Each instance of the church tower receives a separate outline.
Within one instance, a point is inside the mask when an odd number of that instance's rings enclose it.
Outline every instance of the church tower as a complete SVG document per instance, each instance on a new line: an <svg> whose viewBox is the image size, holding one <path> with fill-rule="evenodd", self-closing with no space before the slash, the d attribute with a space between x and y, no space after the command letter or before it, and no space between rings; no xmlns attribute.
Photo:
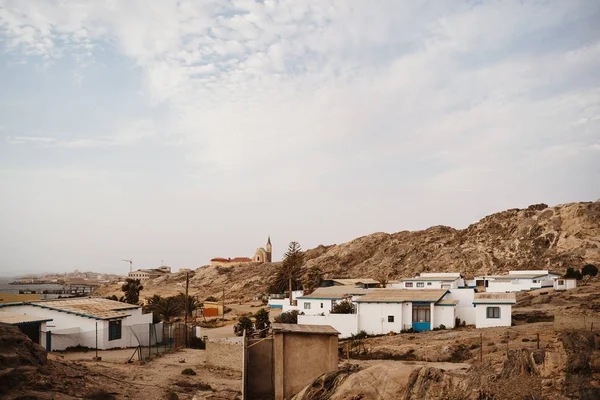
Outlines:
<svg viewBox="0 0 600 400"><path fill-rule="evenodd" d="M270 234L266 245L266 254L267 252L266 258L266 262L272 262L272 245L270 239Z"/></svg>

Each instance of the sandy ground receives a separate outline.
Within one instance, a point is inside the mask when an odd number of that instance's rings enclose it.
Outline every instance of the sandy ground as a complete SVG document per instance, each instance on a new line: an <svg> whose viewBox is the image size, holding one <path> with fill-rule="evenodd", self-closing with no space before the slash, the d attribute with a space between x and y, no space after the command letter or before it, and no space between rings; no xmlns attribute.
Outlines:
<svg viewBox="0 0 600 400"><path fill-rule="evenodd" d="M80 363L89 367L96 373L111 380L115 385L104 389L115 394L119 400L124 398L150 400L166 399L169 392L175 392L181 400L192 399L195 394L197 399L234 399L241 394L241 372L211 366L206 363L206 352L202 350L185 349L162 356L144 364L136 363L118 363L114 361L130 354L132 349L102 351L103 362L95 362L87 360ZM79 360L86 357L88 353L70 353L67 359ZM180 373L186 368L192 368L198 375L192 376L187 376ZM50 358L61 359L62 355L50 354ZM210 388L199 385L210 384Z"/></svg>

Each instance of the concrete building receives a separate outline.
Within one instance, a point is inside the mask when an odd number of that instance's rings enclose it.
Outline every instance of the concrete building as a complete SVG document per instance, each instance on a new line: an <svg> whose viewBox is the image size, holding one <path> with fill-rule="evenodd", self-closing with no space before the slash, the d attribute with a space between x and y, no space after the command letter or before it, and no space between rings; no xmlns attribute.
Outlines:
<svg viewBox="0 0 600 400"><path fill-rule="evenodd" d="M150 279L154 279L171 273L171 268L167 266L163 266L153 269L140 269L136 271L130 272L128 274L128 278L134 279L138 279L141 281L146 281Z"/></svg>
<svg viewBox="0 0 600 400"><path fill-rule="evenodd" d="M544 270L523 270L521 271L511 271L506 275L499 275L481 276L475 278L476 286L481 287L485 287L486 292L500 293L526 291L544 288L554 288L554 280L560 278L560 274Z"/></svg>
<svg viewBox="0 0 600 400"><path fill-rule="evenodd" d="M554 280L554 284L553 286L554 290L561 291L568 290L576 288L577 284L577 280L576 279L566 278L559 278Z"/></svg>
<svg viewBox="0 0 600 400"><path fill-rule="evenodd" d="M370 290L352 286L332 286L330 287L318 288L310 294L297 297L297 307L289 309L295 309L307 315L329 314L336 303L346 300L354 301L360 297L367 294ZM287 311L285 306L283 312Z"/></svg>
<svg viewBox="0 0 600 400"><path fill-rule="evenodd" d="M516 303L516 297L515 293L476 293L474 297L473 304L475 306L476 322L476 328L482 328L504 326L511 326L512 322L512 305Z"/></svg>
<svg viewBox="0 0 600 400"><path fill-rule="evenodd" d="M393 283L389 285L390 288L409 289L455 289L465 287L465 282L460 273L421 273L416 276L411 278L403 279L398 283Z"/></svg>
<svg viewBox="0 0 600 400"><path fill-rule="evenodd" d="M269 399L282 400L290 398L321 375L328 372L336 371L338 367L338 332L330 326L318 326L291 324L277 324L272 325L272 334L270 338L247 341L244 346L243 399L253 400L258 399Z"/></svg>
<svg viewBox="0 0 600 400"><path fill-rule="evenodd" d="M46 323L52 321L51 319L9 312L0 309L0 324L8 325L17 327L20 331L30 338L36 344L44 345L45 336L41 333L46 331Z"/></svg>
<svg viewBox="0 0 600 400"><path fill-rule="evenodd" d="M248 263L259 263L272 262L272 246L269 235L265 248L261 247L256 249L254 256L252 258L246 257L224 258L220 257L214 258L210 260L210 266L224 266L233 264Z"/></svg>
<svg viewBox="0 0 600 400"><path fill-rule="evenodd" d="M68 347L81 346L95 348L97 336L98 349L106 349L138 346L139 344L146 345L153 340L153 344L162 339L162 328L156 329L153 335L149 333L152 323L152 313L142 314L141 306L129 304L102 298L68 298L61 299L5 304L0 304L0 311L29 316L51 322L46 324L45 330L41 332L51 338L45 341L47 350L63 350Z"/></svg>

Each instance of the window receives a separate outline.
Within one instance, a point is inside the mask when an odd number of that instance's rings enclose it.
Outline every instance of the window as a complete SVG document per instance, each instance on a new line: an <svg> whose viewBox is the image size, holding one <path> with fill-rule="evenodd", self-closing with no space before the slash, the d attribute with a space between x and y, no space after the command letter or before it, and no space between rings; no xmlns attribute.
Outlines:
<svg viewBox="0 0 600 400"><path fill-rule="evenodd" d="M109 341L120 339L121 339L121 322L122 321L119 320L115 321L109 321Z"/></svg>
<svg viewBox="0 0 600 400"><path fill-rule="evenodd" d="M393 323L394 321L394 317L395 316L392 315L388 316L388 321L389 323Z"/></svg>
<svg viewBox="0 0 600 400"><path fill-rule="evenodd" d="M428 306L414 306L413 304L412 315L412 321L415 322L430 322L430 307Z"/></svg>
<svg viewBox="0 0 600 400"><path fill-rule="evenodd" d="M405 285L405 287L413 287L413 283L411 282L406 282Z"/></svg>
<svg viewBox="0 0 600 400"><path fill-rule="evenodd" d="M320 308L324 308L324 304L322 303L320 303Z"/></svg>
<svg viewBox="0 0 600 400"><path fill-rule="evenodd" d="M431 286L433 284L431 282L427 282L427 286Z"/></svg>
<svg viewBox="0 0 600 400"><path fill-rule="evenodd" d="M489 318L493 318L497 319L500 318L500 307L487 307L486 312L486 317Z"/></svg>
<svg viewBox="0 0 600 400"><path fill-rule="evenodd" d="M304 309L309 310L307 309L311 309L311 303L307 302L304 302Z"/></svg>
<svg viewBox="0 0 600 400"><path fill-rule="evenodd" d="M424 282L417 282L416 286L419 287L424 287Z"/></svg>
<svg viewBox="0 0 600 400"><path fill-rule="evenodd" d="M564 286L564 280L558 280L558 285L562 286L563 284Z"/></svg>

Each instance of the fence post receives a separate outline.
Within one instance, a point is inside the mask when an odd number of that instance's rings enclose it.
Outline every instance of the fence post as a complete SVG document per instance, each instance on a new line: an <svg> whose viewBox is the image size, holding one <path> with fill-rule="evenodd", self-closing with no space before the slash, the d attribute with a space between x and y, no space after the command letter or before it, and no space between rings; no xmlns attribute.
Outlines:
<svg viewBox="0 0 600 400"><path fill-rule="evenodd" d="M98 359L98 323L96 320L95 327L95 357L97 361Z"/></svg>
<svg viewBox="0 0 600 400"><path fill-rule="evenodd" d="M148 346L149 354L148 359L152 358L151 357L151 348L152 350L151 341L151 324L150 322L148 326L149 328L148 337L149 343L148 341Z"/></svg>
<svg viewBox="0 0 600 400"><path fill-rule="evenodd" d="M483 359L483 336L481 332L480 334L480 363L482 363Z"/></svg>
<svg viewBox="0 0 600 400"><path fill-rule="evenodd" d="M539 351L540 347L540 337L538 332L537 334L537 348Z"/></svg>

